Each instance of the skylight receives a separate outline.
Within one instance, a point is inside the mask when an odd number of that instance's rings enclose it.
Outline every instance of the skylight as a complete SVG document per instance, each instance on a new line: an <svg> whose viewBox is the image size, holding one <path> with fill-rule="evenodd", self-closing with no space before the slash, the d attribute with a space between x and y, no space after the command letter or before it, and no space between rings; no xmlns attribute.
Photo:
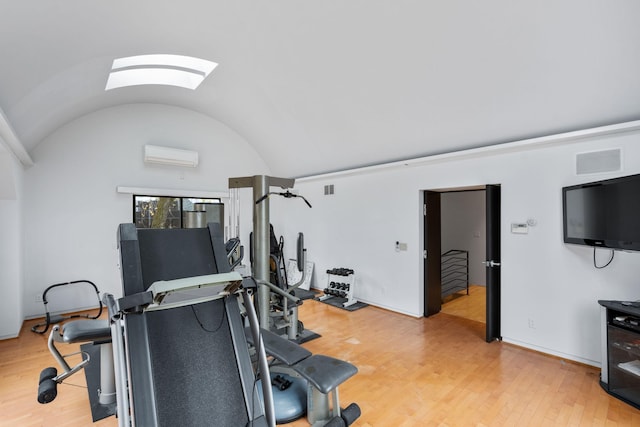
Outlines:
<svg viewBox="0 0 640 427"><path fill-rule="evenodd" d="M187 56L163 54L155 54L151 55L143 55L114 59L105 89L106 90L129 86L142 85L165 85L176 86L195 90L218 64L214 62Z"/></svg>

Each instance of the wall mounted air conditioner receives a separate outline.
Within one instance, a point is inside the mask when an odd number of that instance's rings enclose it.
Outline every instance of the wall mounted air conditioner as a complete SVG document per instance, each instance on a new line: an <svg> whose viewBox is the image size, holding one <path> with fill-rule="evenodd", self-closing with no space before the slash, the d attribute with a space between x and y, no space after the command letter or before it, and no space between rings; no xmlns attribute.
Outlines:
<svg viewBox="0 0 640 427"><path fill-rule="evenodd" d="M167 165L197 168L198 162L198 152L194 151L173 148L150 145L144 145L144 162L146 163Z"/></svg>

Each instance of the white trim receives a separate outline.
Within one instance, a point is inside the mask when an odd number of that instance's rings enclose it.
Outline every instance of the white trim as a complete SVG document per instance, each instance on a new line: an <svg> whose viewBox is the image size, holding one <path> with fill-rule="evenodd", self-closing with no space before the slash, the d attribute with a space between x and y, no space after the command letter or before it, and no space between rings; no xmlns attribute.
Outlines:
<svg viewBox="0 0 640 427"><path fill-rule="evenodd" d="M315 175L305 176L296 178L296 182L308 182L317 180L379 171L389 169L416 166L421 166L432 163L456 160L500 154L528 149L534 149L546 145L556 144L557 145L571 143L581 139L593 137L640 130L640 120L628 122L569 132L486 146L447 153L410 159L374 165Z"/></svg>
<svg viewBox="0 0 640 427"><path fill-rule="evenodd" d="M9 335L4 335L0 336L0 341L6 340L9 339L18 338L19 336L19 334L7 334Z"/></svg>
<svg viewBox="0 0 640 427"><path fill-rule="evenodd" d="M361 299L360 297L356 297L357 301L385 310L418 319L425 317L421 314L412 312L405 310L398 309L397 307L393 307L375 302L365 299ZM312 286L311 289L316 289L314 290L322 291L322 289L318 288Z"/></svg>
<svg viewBox="0 0 640 427"><path fill-rule="evenodd" d="M181 197L204 198L215 198L228 199L230 196L228 191L213 191L195 190L173 189L145 188L143 187L116 186L116 193L127 194L133 194L149 196L166 196Z"/></svg>
<svg viewBox="0 0 640 427"><path fill-rule="evenodd" d="M17 136L1 108L0 110L0 141L21 163L25 167L29 167L34 165L33 161L26 149Z"/></svg>
<svg viewBox="0 0 640 427"><path fill-rule="evenodd" d="M543 354L555 356L560 358L569 360L592 366L597 368L601 368L601 363L598 361L585 358L561 352L544 347L539 346L506 337L502 337L502 341L506 343L531 350L533 350Z"/></svg>

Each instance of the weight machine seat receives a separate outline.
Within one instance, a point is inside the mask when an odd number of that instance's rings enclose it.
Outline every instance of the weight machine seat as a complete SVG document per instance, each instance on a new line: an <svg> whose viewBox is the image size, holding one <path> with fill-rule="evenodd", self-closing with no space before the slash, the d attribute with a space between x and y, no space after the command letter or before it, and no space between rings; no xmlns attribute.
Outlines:
<svg viewBox="0 0 640 427"><path fill-rule="evenodd" d="M357 368L349 362L323 355L312 355L312 353L303 347L270 331L261 328L261 333L266 352L271 356L285 363L313 385L317 389L324 394L329 393L358 372ZM247 340L250 344L254 345L251 333L247 333Z"/></svg>
<svg viewBox="0 0 640 427"><path fill-rule="evenodd" d="M108 320L98 319L100 320L78 320L69 322L63 325L61 337L62 341L67 344L85 342L107 342L111 341L111 329Z"/></svg>
<svg viewBox="0 0 640 427"><path fill-rule="evenodd" d="M348 362L331 357L322 355L313 355L297 363L293 368L323 394L326 394L333 390L345 381L357 373L357 368Z"/></svg>
<svg viewBox="0 0 640 427"><path fill-rule="evenodd" d="M260 328L260 330L265 348L267 354L284 363L291 366L311 356L312 354L309 350L264 328ZM255 346L253 340L253 336L247 328L245 333L248 343Z"/></svg>

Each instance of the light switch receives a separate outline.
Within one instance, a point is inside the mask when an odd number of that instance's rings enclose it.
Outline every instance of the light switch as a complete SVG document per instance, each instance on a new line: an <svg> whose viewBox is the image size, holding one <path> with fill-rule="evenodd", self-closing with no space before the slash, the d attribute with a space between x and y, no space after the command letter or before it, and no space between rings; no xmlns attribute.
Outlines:
<svg viewBox="0 0 640 427"><path fill-rule="evenodd" d="M511 232L514 234L528 234L528 227L529 227L527 223L512 223L511 226Z"/></svg>
<svg viewBox="0 0 640 427"><path fill-rule="evenodd" d="M407 243L402 243L398 241L396 241L395 246L396 251L407 251L408 245L407 247Z"/></svg>

